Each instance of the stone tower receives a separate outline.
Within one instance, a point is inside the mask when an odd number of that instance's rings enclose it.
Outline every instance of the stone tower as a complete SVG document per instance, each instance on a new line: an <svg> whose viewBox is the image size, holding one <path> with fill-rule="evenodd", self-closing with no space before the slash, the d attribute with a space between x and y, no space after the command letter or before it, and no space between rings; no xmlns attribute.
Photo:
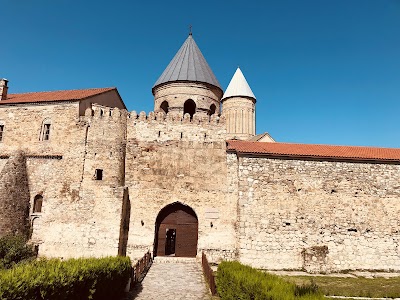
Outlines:
<svg viewBox="0 0 400 300"><path fill-rule="evenodd" d="M255 135L255 107L256 99L241 70L238 67L230 82L222 98L223 112L226 119L227 137L229 139L234 139L247 140Z"/></svg>
<svg viewBox="0 0 400 300"><path fill-rule="evenodd" d="M174 112L182 116L186 113L189 113L191 117L196 113L205 116L220 112L220 102L223 92L219 83L194 40L191 33L188 37L153 87L152 91L155 103L154 112L164 111L165 113Z"/></svg>

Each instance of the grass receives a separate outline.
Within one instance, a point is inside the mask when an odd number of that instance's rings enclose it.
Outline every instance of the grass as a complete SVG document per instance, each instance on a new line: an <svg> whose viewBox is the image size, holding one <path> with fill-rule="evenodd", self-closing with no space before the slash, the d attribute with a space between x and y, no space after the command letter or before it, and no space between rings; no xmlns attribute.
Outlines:
<svg viewBox="0 0 400 300"><path fill-rule="evenodd" d="M282 276L287 280L299 285L306 284L315 283L325 295L329 296L333 295L337 296L360 297L385 298L396 298L400 297L400 277L386 278L369 278L359 277L355 278L341 277L317 276Z"/></svg>
<svg viewBox="0 0 400 300"><path fill-rule="evenodd" d="M297 285L288 281L281 277L270 273L266 273L235 261L230 262L224 261L218 265L216 281L217 289L219 296L224 300L235 300L239 299L246 300L254 299L283 300L324 300L323 293L313 284L303 284Z"/></svg>

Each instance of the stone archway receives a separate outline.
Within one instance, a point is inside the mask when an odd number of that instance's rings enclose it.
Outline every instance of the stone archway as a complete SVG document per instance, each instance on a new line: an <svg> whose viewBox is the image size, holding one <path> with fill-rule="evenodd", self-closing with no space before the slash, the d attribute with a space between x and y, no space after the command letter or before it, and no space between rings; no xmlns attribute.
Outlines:
<svg viewBox="0 0 400 300"><path fill-rule="evenodd" d="M166 206L161 210L156 219L154 256L165 256L188 257L195 257L197 253L198 227L198 219L194 211L190 207L177 202Z"/></svg>

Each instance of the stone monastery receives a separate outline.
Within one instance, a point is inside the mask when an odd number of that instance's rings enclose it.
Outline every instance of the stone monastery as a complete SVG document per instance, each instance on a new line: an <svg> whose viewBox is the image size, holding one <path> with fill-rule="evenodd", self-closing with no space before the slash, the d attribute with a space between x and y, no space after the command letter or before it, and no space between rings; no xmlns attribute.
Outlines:
<svg viewBox="0 0 400 300"><path fill-rule="evenodd" d="M156 256L195 257L205 252L211 261L217 262L223 259L235 259L258 268L301 270L312 272L332 272L351 269L400 271L400 149L345 146L294 144L276 142L267 134L255 135L255 96L239 68L224 92L190 34L185 42L152 88L154 99L154 112L128 112L116 88L107 88L14 94L8 92L8 80L0 79L0 235L21 233L26 234L37 248L39 256L60 257L127 255L136 260L149 250Z"/></svg>

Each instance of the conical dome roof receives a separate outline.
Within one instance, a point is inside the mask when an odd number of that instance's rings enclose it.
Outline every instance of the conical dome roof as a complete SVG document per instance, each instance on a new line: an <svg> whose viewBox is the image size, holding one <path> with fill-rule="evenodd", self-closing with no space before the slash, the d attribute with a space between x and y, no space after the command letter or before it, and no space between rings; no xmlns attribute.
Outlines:
<svg viewBox="0 0 400 300"><path fill-rule="evenodd" d="M238 96L250 97L256 99L256 98L252 91L239 67L238 67L231 80L224 94L222 99Z"/></svg>
<svg viewBox="0 0 400 300"><path fill-rule="evenodd" d="M194 81L206 83L216 86L222 90L219 83L198 47L191 34L190 34L177 53L152 88L164 83L178 81Z"/></svg>

